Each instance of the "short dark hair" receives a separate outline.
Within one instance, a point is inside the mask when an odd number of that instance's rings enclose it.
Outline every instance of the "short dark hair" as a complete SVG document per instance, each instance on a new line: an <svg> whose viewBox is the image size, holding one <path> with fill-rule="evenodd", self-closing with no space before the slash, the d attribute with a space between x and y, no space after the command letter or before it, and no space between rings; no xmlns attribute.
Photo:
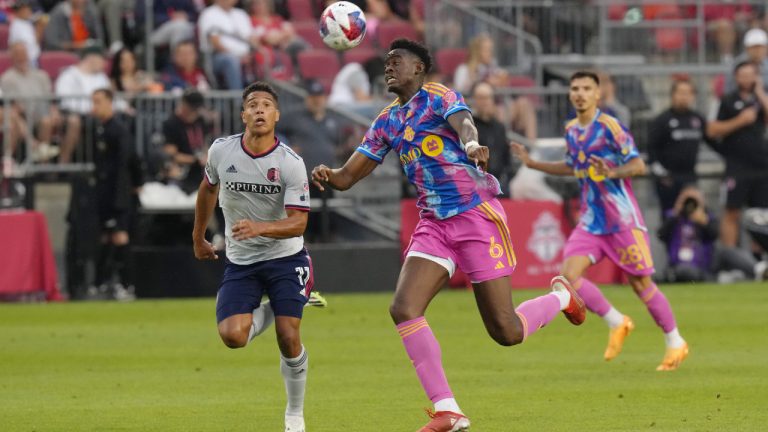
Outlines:
<svg viewBox="0 0 768 432"><path fill-rule="evenodd" d="M204 98L202 94L197 89L193 88L188 88L182 93L181 101L190 108L194 110L201 108L204 104Z"/></svg>
<svg viewBox="0 0 768 432"><path fill-rule="evenodd" d="M733 72L734 74L738 72L741 68L748 66L752 66L756 68L757 70L757 66L752 62L747 60L740 62L734 67Z"/></svg>
<svg viewBox="0 0 768 432"><path fill-rule="evenodd" d="M108 100L113 101L114 99L114 94L112 90L107 88L102 88L94 91L93 91L92 95L101 94L103 94Z"/></svg>
<svg viewBox="0 0 768 432"><path fill-rule="evenodd" d="M274 98L276 105L280 106L279 105L279 101L277 93L273 87L269 83L262 81L258 81L251 84L245 88L242 94L242 101L244 104L250 94L256 92L265 92L270 94Z"/></svg>
<svg viewBox="0 0 768 432"><path fill-rule="evenodd" d="M389 51L397 49L402 49L410 52L415 55L424 63L425 67L424 73L426 74L430 72L433 64L432 58L427 48L422 44L416 41L403 38L400 38L395 40L390 44Z"/></svg>
<svg viewBox="0 0 768 432"><path fill-rule="evenodd" d="M593 80L598 86L600 85L600 81L599 77L596 72L588 71L577 71L571 75L569 83L570 82L572 82L577 79L588 78Z"/></svg>

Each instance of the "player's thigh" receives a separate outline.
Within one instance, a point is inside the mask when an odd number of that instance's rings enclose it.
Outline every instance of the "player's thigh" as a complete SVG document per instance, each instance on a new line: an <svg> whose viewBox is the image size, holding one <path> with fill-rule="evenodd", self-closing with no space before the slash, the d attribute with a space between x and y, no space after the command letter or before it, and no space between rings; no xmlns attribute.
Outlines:
<svg viewBox="0 0 768 432"><path fill-rule="evenodd" d="M259 270L259 264L245 265L239 265L228 262L225 267L224 275L217 294L216 305L216 311L217 323L221 323L233 316L240 315L251 315L254 309L259 307L263 293L263 287L257 277ZM242 324L247 317L242 317L230 321L231 325L227 324L224 328L231 331L238 329L242 330ZM250 320L246 328L250 327Z"/></svg>
<svg viewBox="0 0 768 432"><path fill-rule="evenodd" d="M303 315L303 310L308 300L309 292L313 283L313 278L311 262L306 251L303 250L294 255L269 261L263 270L261 277L273 311L276 318L282 316L301 319Z"/></svg>
<svg viewBox="0 0 768 432"><path fill-rule="evenodd" d="M228 346L232 348L244 347L247 343L251 325L252 325L252 312L248 313L242 313L231 315L218 322L217 326L218 332L223 342Z"/></svg>
<svg viewBox="0 0 768 432"><path fill-rule="evenodd" d="M472 209L451 218L451 222L447 235L452 250L457 258L458 267L469 276L471 283L477 283L507 277L513 273L516 265L516 259L506 222L507 218L502 206L497 200L490 200L479 205Z"/></svg>
<svg viewBox="0 0 768 432"><path fill-rule="evenodd" d="M275 326L278 346L282 355L287 358L293 358L298 357L301 353L301 344L300 329L301 319L291 316L284 316L275 316Z"/></svg>
<svg viewBox="0 0 768 432"><path fill-rule="evenodd" d="M447 284L449 279L448 270L442 265L430 259L424 257L408 256L401 270L398 280L394 297L390 309L390 313L396 324L423 316L428 305L441 288Z"/></svg>
<svg viewBox="0 0 768 432"><path fill-rule="evenodd" d="M563 253L564 259L561 274L572 283L575 283L583 274L589 266L598 262L605 256L604 237L589 233L579 228L573 230L567 241Z"/></svg>
<svg viewBox="0 0 768 432"><path fill-rule="evenodd" d="M488 332L495 340L506 345L510 345L521 341L523 336L523 326L516 312L512 297L509 276L473 284L475 297L478 309Z"/></svg>
<svg viewBox="0 0 768 432"><path fill-rule="evenodd" d="M581 255L572 255L565 259L562 266L561 275L565 277L570 282L574 284L582 277L584 273L593 263L589 256Z"/></svg>

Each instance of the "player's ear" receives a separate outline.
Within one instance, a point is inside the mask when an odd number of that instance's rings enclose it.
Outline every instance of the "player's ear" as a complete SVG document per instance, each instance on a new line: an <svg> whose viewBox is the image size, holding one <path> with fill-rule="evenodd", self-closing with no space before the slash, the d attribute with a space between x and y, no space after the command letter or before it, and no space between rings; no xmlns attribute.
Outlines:
<svg viewBox="0 0 768 432"><path fill-rule="evenodd" d="M276 109L276 115L275 120L277 123L280 119L280 113L279 109Z"/></svg>

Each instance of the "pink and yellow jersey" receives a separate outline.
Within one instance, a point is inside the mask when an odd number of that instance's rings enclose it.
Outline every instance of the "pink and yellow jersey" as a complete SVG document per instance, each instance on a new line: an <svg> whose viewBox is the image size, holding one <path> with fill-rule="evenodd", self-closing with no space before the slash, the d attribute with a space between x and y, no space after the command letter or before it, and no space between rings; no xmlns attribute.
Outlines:
<svg viewBox="0 0 768 432"><path fill-rule="evenodd" d="M416 187L418 195L417 205L421 211L421 217L431 217L445 219L467 211L499 195L501 191L497 179L477 168L467 156L457 133L447 121L448 116L460 111L469 109L460 94L438 83L427 83L403 106L396 100L379 114L366 134L357 151L380 164L388 152L393 149L398 153L401 165L409 181Z"/></svg>
<svg viewBox="0 0 768 432"><path fill-rule="evenodd" d="M594 119L583 129L575 118L566 125L565 139L567 144L566 163L572 167L581 187L581 215L579 227L592 234L609 234L637 228L646 230L643 218L633 192L630 179L609 179L597 174L589 161L590 156L595 155L605 159L611 167L622 165L639 156L634 140L625 127L616 119L598 110Z"/></svg>

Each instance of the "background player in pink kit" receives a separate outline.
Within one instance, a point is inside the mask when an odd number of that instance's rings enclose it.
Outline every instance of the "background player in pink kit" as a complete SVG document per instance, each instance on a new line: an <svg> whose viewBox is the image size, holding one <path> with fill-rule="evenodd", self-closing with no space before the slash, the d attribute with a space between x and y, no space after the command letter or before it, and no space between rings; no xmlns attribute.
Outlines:
<svg viewBox="0 0 768 432"><path fill-rule="evenodd" d="M416 42L400 39L392 43L385 64L385 78L389 90L399 97L379 114L357 150L342 168L332 169L323 165L313 168L312 181L322 189L324 183L338 190L346 190L373 171L390 150L395 150L410 182L417 187L421 219L412 237L400 275L390 312L423 387L436 408L431 421L419 431L434 432L467 430L469 423L454 398L443 370L440 347L424 316L427 306L449 279L457 266L471 277L478 307L488 333L499 344L507 346L521 343L531 334L548 323L562 310L570 321L577 325L584 321L585 308L576 293L558 279L553 285L552 293L525 302L515 309L512 300L509 279L516 264L503 209L495 198L500 192L498 181L484 171L488 158L488 148L477 144L477 133L470 112L461 95L437 83L423 83L432 63L428 50Z"/></svg>
<svg viewBox="0 0 768 432"><path fill-rule="evenodd" d="M528 167L556 175L576 175L582 189L580 222L568 240L564 253L565 260L561 274L573 284L589 310L603 317L610 328L608 345L604 356L607 361L615 358L621 351L624 340L634 327L632 320L615 309L592 282L582 277L588 267L607 257L622 268L635 292L646 305L654 320L664 330L667 349L664 358L656 370L674 370L688 356L688 345L680 335L669 302L650 277L654 271L649 245L647 230L633 193L630 177L645 173L645 164L639 156L632 137L616 119L600 111L597 107L600 97L599 80L596 74L589 72L577 72L571 78L569 98L578 115L566 127L567 152L565 161L551 163L532 160L522 145L513 143L513 151Z"/></svg>

